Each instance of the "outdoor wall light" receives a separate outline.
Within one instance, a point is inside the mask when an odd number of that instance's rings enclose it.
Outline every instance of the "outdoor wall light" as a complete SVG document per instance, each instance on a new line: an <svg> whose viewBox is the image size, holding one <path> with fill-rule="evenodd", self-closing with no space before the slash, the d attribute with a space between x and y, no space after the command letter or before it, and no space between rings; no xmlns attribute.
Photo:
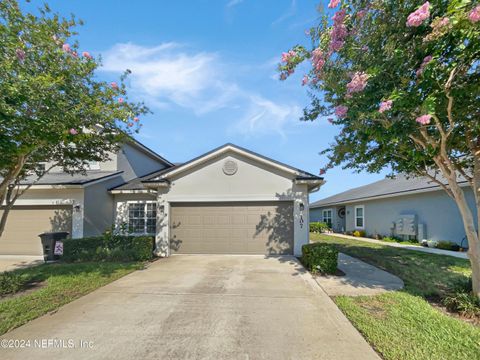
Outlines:
<svg viewBox="0 0 480 360"><path fill-rule="evenodd" d="M76 213L80 212L81 208L81 205L79 204L77 204L73 206L73 208Z"/></svg>
<svg viewBox="0 0 480 360"><path fill-rule="evenodd" d="M300 203L299 206L300 211L304 211L304 204L302 203Z"/></svg>

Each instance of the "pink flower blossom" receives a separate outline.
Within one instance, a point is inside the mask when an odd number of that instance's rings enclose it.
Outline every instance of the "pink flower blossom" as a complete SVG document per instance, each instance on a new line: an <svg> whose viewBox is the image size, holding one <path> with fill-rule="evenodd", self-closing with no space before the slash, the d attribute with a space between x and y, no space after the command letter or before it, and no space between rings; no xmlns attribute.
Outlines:
<svg viewBox="0 0 480 360"><path fill-rule="evenodd" d="M293 57L297 56L297 53L295 51L291 50L290 51L282 53L282 57L281 61L285 63L291 62L290 61Z"/></svg>
<svg viewBox="0 0 480 360"><path fill-rule="evenodd" d="M422 64L421 64L419 69L416 72L416 76L418 77L423 73L424 69L429 62L432 61L433 57L431 55L427 55L423 60Z"/></svg>
<svg viewBox="0 0 480 360"><path fill-rule="evenodd" d="M345 40L348 34L347 27L343 23L346 16L346 9L341 10L336 12L332 18L333 22L332 30L330 35L331 39L329 46L330 52L338 52L344 46Z"/></svg>
<svg viewBox="0 0 480 360"><path fill-rule="evenodd" d="M382 113L391 109L392 107L393 102L392 100L388 100L380 103L379 112Z"/></svg>
<svg viewBox="0 0 480 360"><path fill-rule="evenodd" d="M305 74L302 80L302 86L303 86L307 85L309 81L309 77L306 75Z"/></svg>
<svg viewBox="0 0 480 360"><path fill-rule="evenodd" d="M346 16L346 10L344 9L340 9L342 10L337 11L332 18L333 22L338 24L343 23L344 20Z"/></svg>
<svg viewBox="0 0 480 360"><path fill-rule="evenodd" d="M343 118L347 115L348 109L348 107L343 105L340 105L335 108L335 113L339 118Z"/></svg>
<svg viewBox="0 0 480 360"><path fill-rule="evenodd" d="M367 73L361 72L355 72L351 80L347 85L347 93L350 94L363 91L367 85L367 81L369 77Z"/></svg>
<svg viewBox="0 0 480 360"><path fill-rule="evenodd" d="M119 88L117 83L115 82L111 82L110 86L114 89L115 89L115 90Z"/></svg>
<svg viewBox="0 0 480 360"><path fill-rule="evenodd" d="M72 135L77 135L78 133L78 131L76 129L72 128L69 130L69 133Z"/></svg>
<svg viewBox="0 0 480 360"><path fill-rule="evenodd" d="M318 49L313 50L312 55L312 64L314 68L317 72L320 72L322 69L325 63L325 58L324 60L323 52L319 49L321 48L316 48Z"/></svg>
<svg viewBox="0 0 480 360"><path fill-rule="evenodd" d="M285 73L281 73L279 77L279 79L283 81L284 80L286 80L287 76L287 74Z"/></svg>
<svg viewBox="0 0 480 360"><path fill-rule="evenodd" d="M134 122L138 122L139 120L139 118L138 117L134 117L133 120Z"/></svg>
<svg viewBox="0 0 480 360"><path fill-rule="evenodd" d="M78 53L75 51L74 50L71 54L72 56L77 58L78 57Z"/></svg>
<svg viewBox="0 0 480 360"><path fill-rule="evenodd" d="M420 124L422 125L426 125L430 123L432 115L426 114L419 117L417 117L415 121Z"/></svg>
<svg viewBox="0 0 480 360"><path fill-rule="evenodd" d="M339 5L340 1L341 0L330 0L329 5L328 3L328 8L335 8Z"/></svg>
<svg viewBox="0 0 480 360"><path fill-rule="evenodd" d="M334 120L333 118L328 118L327 121L331 124L333 124Z"/></svg>
<svg viewBox="0 0 480 360"><path fill-rule="evenodd" d="M368 12L368 10L367 9L363 9L359 11L358 11L356 15L356 16L358 19L362 19Z"/></svg>
<svg viewBox="0 0 480 360"><path fill-rule="evenodd" d="M84 51L82 54L83 57L88 59L92 59L92 57L89 52Z"/></svg>
<svg viewBox="0 0 480 360"><path fill-rule="evenodd" d="M324 175L326 172L326 170L324 169L320 169L319 171L319 175Z"/></svg>
<svg viewBox="0 0 480 360"><path fill-rule="evenodd" d="M119 98L118 99L118 103L123 103L124 101L125 100L121 97Z"/></svg>
<svg viewBox="0 0 480 360"><path fill-rule="evenodd" d="M473 8L469 14L469 19L472 23L476 23L476 22L480 21L480 5L478 5L474 8Z"/></svg>
<svg viewBox="0 0 480 360"><path fill-rule="evenodd" d="M406 25L409 27L417 27L421 25L430 15L430 3L427 1L415 11L413 12L408 16Z"/></svg>
<svg viewBox="0 0 480 360"><path fill-rule="evenodd" d="M129 127L133 127L134 124L130 122L126 125Z"/></svg>
<svg viewBox="0 0 480 360"><path fill-rule="evenodd" d="M67 43L63 44L62 47L63 51L67 52L67 53L71 51L71 48L69 44Z"/></svg>
<svg viewBox="0 0 480 360"><path fill-rule="evenodd" d="M25 58L25 51L24 51L21 49L16 49L16 53L17 59L21 62L23 62Z"/></svg>

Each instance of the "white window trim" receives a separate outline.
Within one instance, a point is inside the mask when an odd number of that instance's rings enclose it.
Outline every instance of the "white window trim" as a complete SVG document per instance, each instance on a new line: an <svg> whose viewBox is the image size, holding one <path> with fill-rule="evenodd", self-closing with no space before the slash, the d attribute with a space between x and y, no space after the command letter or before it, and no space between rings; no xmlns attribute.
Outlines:
<svg viewBox="0 0 480 360"><path fill-rule="evenodd" d="M354 207L354 221L355 229L359 229L364 230L365 228L365 209L364 205L358 205ZM363 226L357 226L357 209L360 208L362 209L362 212Z"/></svg>
<svg viewBox="0 0 480 360"><path fill-rule="evenodd" d="M130 220L129 213L129 205L132 204L144 204L145 208L145 218L144 232L128 232L128 235L137 236L142 236L146 235L151 236L155 236L157 231L154 232L156 233L150 233L146 232L147 226L147 219L146 215L147 211L146 206L149 203L157 203L156 201L148 200L139 200L135 201L131 200L130 201L126 201L127 206L126 213L126 221L128 226ZM158 211L158 208L156 208L156 211Z"/></svg>
<svg viewBox="0 0 480 360"><path fill-rule="evenodd" d="M330 219L332 227L333 225L333 209L331 208L326 208L328 209L323 209L322 212L321 216L322 220L322 222L325 222L324 213L325 212L330 211Z"/></svg>

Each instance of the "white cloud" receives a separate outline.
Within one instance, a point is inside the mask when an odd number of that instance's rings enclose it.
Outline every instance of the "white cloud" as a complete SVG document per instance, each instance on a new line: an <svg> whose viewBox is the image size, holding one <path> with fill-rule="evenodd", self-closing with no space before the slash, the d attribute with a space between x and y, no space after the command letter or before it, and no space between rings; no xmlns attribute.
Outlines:
<svg viewBox="0 0 480 360"><path fill-rule="evenodd" d="M146 100L151 106L164 107L172 103L183 107L190 108L199 114L214 110L223 107L235 90L237 85L227 83L223 78L222 66L216 54L205 52L189 53L184 45L173 43L166 43L152 47L146 47L128 43L122 43L114 46L105 53L102 70L107 72L120 73L129 68L132 72L129 78L131 90L133 94Z"/></svg>
<svg viewBox="0 0 480 360"><path fill-rule="evenodd" d="M242 0L230 0L226 5L226 7L230 8L240 4L244 1Z"/></svg>
<svg viewBox="0 0 480 360"><path fill-rule="evenodd" d="M302 112L296 104L290 105L270 100L249 89L242 88L233 80L238 74L238 64L234 66L226 65L218 54L209 52L196 52L181 44L172 42L149 47L128 43L117 44L104 53L102 71L119 74L130 68L132 72L128 79L129 93L135 100L143 100L150 108L163 108L175 106L188 109L197 115L203 115L227 107L232 121L226 126L229 131L249 136L259 134L268 134L275 133L285 137L287 126L297 121ZM259 66L271 67L273 63L273 59L267 63Z"/></svg>
<svg viewBox="0 0 480 360"><path fill-rule="evenodd" d="M232 131L246 135L260 135L276 133L283 137L287 137L285 131L288 125L297 122L301 114L301 110L299 106L295 105L281 104L272 101L260 96L251 96L248 98L249 104L247 110L240 120L232 127Z"/></svg>

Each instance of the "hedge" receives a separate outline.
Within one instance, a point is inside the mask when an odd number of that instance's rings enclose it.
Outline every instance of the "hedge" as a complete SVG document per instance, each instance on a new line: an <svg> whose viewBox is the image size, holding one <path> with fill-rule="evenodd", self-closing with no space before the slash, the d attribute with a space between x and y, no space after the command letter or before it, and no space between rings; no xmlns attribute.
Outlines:
<svg viewBox="0 0 480 360"><path fill-rule="evenodd" d="M323 222L312 222L308 225L310 225L310 232L319 233L323 233L329 230L331 230L330 229L327 223Z"/></svg>
<svg viewBox="0 0 480 360"><path fill-rule="evenodd" d="M311 243L313 244L302 245L302 256L301 260L305 267L310 271L315 272L319 272L329 274L335 274L337 270L338 260L338 251L333 244L321 243Z"/></svg>
<svg viewBox="0 0 480 360"><path fill-rule="evenodd" d="M134 236L112 235L108 234L102 236L77 239L68 239L64 240L64 246L62 260L67 262L86 261L143 261L153 259L154 239L152 236Z"/></svg>

